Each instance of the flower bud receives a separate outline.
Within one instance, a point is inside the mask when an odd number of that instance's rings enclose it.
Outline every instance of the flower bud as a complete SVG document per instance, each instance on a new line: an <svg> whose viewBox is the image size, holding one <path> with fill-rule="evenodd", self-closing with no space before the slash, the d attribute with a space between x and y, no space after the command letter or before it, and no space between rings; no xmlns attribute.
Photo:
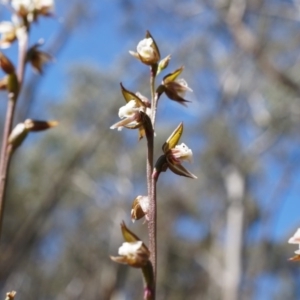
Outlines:
<svg viewBox="0 0 300 300"><path fill-rule="evenodd" d="M12 144L13 150L20 146L27 136L29 132L33 132L46 130L53 127L57 126L58 122L56 121L40 121L28 119L21 123L17 124L9 136L8 141L8 142L11 146Z"/></svg>
<svg viewBox="0 0 300 300"><path fill-rule="evenodd" d="M149 200L148 196L138 196L133 202L132 206L131 213L132 222L135 222L135 220L138 220L145 216L145 218L148 222L149 201Z"/></svg>
<svg viewBox="0 0 300 300"><path fill-rule="evenodd" d="M157 63L160 59L160 55L159 50L156 44L149 31L146 32L146 37L138 43L137 48L137 52L131 51L129 51L130 54L137 58L142 62L147 65L153 65Z"/></svg>
<svg viewBox="0 0 300 300"><path fill-rule="evenodd" d="M6 297L5 300L14 300L15 298L16 292L15 291L11 291L11 292L6 293Z"/></svg>
<svg viewBox="0 0 300 300"><path fill-rule="evenodd" d="M15 68L11 61L1 52L0 53L0 66L2 69L6 74L10 74L15 73Z"/></svg>
<svg viewBox="0 0 300 300"><path fill-rule="evenodd" d="M158 75L160 72L166 68L167 68L168 65L171 58L171 55L168 55L168 56L164 58L164 59L159 62L157 71L156 75Z"/></svg>

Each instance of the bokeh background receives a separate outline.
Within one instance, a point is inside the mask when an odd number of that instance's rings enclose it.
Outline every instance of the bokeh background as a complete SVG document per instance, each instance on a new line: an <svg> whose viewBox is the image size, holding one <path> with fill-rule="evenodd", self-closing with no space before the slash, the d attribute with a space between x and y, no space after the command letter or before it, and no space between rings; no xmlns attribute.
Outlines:
<svg viewBox="0 0 300 300"><path fill-rule="evenodd" d="M56 18L41 18L32 31L30 41L32 45L42 37L45 41L43 49L55 56L56 62L48 65L43 76L37 76L28 66L24 86L18 105L15 124L26 119L57 119L61 125L50 131L31 135L13 157L0 251L0 295L4 299L6 291L17 290L17 299L61 300L78 299L84 300L105 299L117 300L142 299L142 280L141 271L111 262L108 255L116 255L122 240L119 224L122 220L147 243L147 226L142 220L132 224L130 218L131 203L136 196L146 194L145 140L138 142L136 130L113 131L108 128L118 120L118 108L124 104L119 84L150 97L148 68L129 55L148 29L154 37L163 57L171 53L172 59L164 75L184 65L183 76L195 92L186 96L192 102L185 108L163 96L159 102L155 144L155 158L161 154L161 146L180 121L184 122L183 142L193 149L194 162L186 167L198 176L198 180L183 178L166 171L160 178L158 185L158 299L193 300L300 299L299 264L288 261L298 245L289 245L287 241L300 225L299 195L300 189L300 2L295 0L170 0L162 1L114 0L56 0ZM2 128L6 107L6 95L2 92L0 96L0 124ZM0 20L10 20L9 12L0 4ZM17 46L4 51L15 62L17 55Z"/></svg>

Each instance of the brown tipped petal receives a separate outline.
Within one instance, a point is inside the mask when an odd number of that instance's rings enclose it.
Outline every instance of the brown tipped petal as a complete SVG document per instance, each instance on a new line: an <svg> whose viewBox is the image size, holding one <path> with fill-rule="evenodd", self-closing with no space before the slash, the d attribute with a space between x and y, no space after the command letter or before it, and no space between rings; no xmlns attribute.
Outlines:
<svg viewBox="0 0 300 300"><path fill-rule="evenodd" d="M181 164L175 164L169 163L168 166L172 172L180 176L189 177L187 178L197 179L197 176L196 176L183 167Z"/></svg>
<svg viewBox="0 0 300 300"><path fill-rule="evenodd" d="M139 127L139 135L138 139L141 140L145 135L145 130L143 126Z"/></svg>
<svg viewBox="0 0 300 300"><path fill-rule="evenodd" d="M135 121L136 117L135 116L131 116L133 117L130 117L123 119L120 121L114 124L109 128L112 129L113 129L125 127L129 129L135 129L139 127L141 125L139 124L131 125L127 125Z"/></svg>
<svg viewBox="0 0 300 300"><path fill-rule="evenodd" d="M114 261L115 262L123 264L127 264L127 260L126 257L122 256L110 256L110 259Z"/></svg>
<svg viewBox="0 0 300 300"><path fill-rule="evenodd" d="M296 255L290 258L289 257L289 261L300 261L300 255Z"/></svg>
<svg viewBox="0 0 300 300"><path fill-rule="evenodd" d="M192 102L183 98L177 93L173 92L173 91L166 88L165 91L165 93L169 99L175 101L184 106L187 106L187 104L185 103Z"/></svg>

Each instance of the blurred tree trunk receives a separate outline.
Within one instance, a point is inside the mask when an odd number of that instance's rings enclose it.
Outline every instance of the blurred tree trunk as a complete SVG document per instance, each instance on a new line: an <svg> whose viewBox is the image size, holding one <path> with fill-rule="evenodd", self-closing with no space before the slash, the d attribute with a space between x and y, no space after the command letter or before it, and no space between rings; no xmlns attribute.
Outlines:
<svg viewBox="0 0 300 300"><path fill-rule="evenodd" d="M243 238L243 227L244 209L243 205L244 191L244 177L235 166L228 166L224 172L224 183L227 196L228 204L226 220L226 236L224 256L225 268L224 273L223 300L236 300L240 299L239 294L239 287L241 275L242 273L241 266Z"/></svg>

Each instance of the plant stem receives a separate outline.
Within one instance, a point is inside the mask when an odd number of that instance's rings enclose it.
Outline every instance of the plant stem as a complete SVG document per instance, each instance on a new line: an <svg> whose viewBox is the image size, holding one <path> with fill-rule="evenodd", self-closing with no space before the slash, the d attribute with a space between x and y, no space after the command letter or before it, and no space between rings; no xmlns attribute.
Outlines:
<svg viewBox="0 0 300 300"><path fill-rule="evenodd" d="M3 219L5 203L5 196L7 184L7 180L9 168L11 157L11 152L8 146L8 139L12 126L13 119L15 108L15 102L13 99L9 99L7 109L3 136L1 154L0 179L0 238L1 236Z"/></svg>
<svg viewBox="0 0 300 300"><path fill-rule="evenodd" d="M155 80L157 69L157 65L153 66L152 65L151 72L150 82L151 94L151 119L153 127L153 130L155 127L155 122L157 106L158 96L156 92L155 91Z"/></svg>
<svg viewBox="0 0 300 300"><path fill-rule="evenodd" d="M155 78L157 69L157 65L151 67L150 85L151 93L151 107L152 111L151 115L152 127L153 129L150 136L147 137L147 177L148 195L150 203L149 208L149 215L148 228L149 240L150 260L152 264L153 268L154 280L154 300L155 298L156 275L157 271L157 215L156 194L153 180L152 176L153 170L154 138L154 126L156 105L155 94Z"/></svg>
<svg viewBox="0 0 300 300"><path fill-rule="evenodd" d="M154 280L153 267L151 263L151 262L148 261L147 265L144 267L142 269L144 281L144 300L151 300L155 299L155 293Z"/></svg>
<svg viewBox="0 0 300 300"><path fill-rule="evenodd" d="M0 163L0 240L1 236L3 220L5 203L5 197L7 186L7 182L9 171L10 163L12 155L12 149L8 142L9 135L12 129L17 99L23 82L24 73L26 61L26 57L28 41L28 28L26 28L18 38L19 53L18 70L17 74L18 80L18 92L12 93L8 93L8 102L5 121L2 142L1 156Z"/></svg>

